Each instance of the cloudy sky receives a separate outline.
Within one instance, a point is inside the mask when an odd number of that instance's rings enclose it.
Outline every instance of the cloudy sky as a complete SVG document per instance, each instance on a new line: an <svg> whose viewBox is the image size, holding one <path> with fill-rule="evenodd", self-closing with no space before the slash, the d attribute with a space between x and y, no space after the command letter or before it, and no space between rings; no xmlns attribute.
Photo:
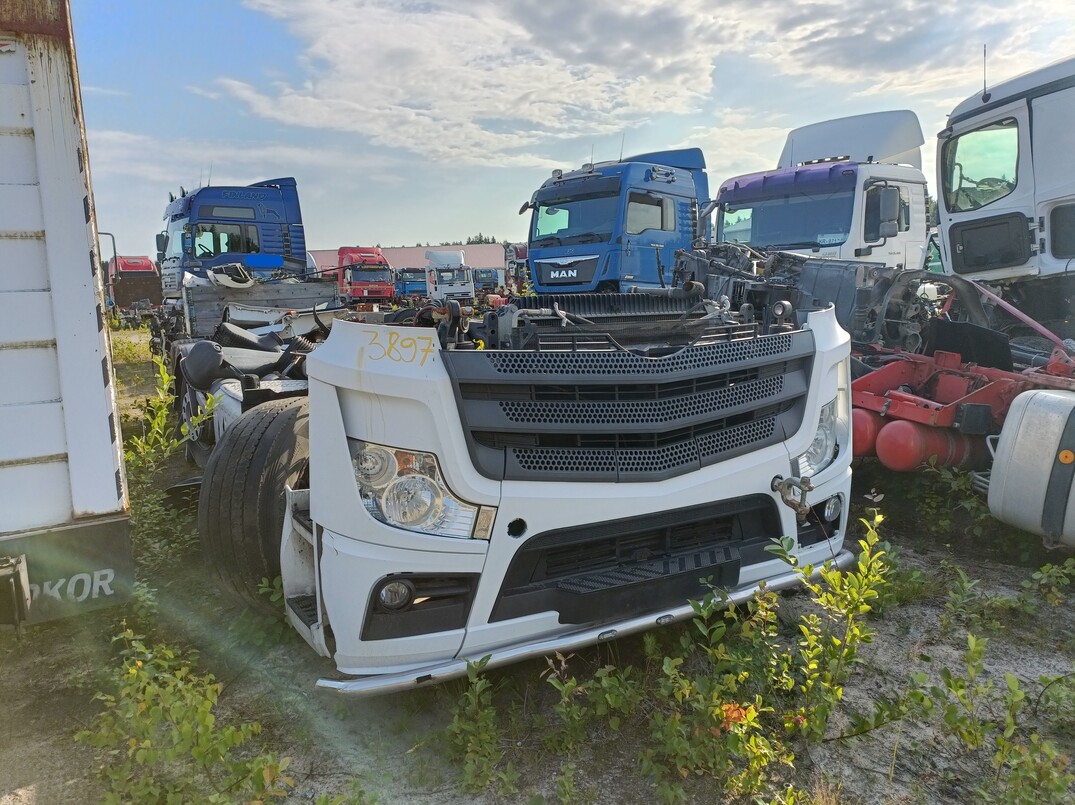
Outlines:
<svg viewBox="0 0 1075 805"><path fill-rule="evenodd" d="M516 211L554 167L571 168L591 160L671 147L698 146L704 149L713 186L726 177L775 166L787 129L829 118L906 107L918 113L926 136L925 169L932 172L935 137L952 106L982 88L982 46L987 43L990 84L1075 53L1075 5L1068 0L893 0L889 3L765 0L201 0L170 4L132 0L76 0L72 5L99 227L116 235L121 254L152 254L168 192L205 184L243 184L290 174L297 178L310 249L345 245L413 245L482 233L502 239L525 240L526 222Z"/></svg>

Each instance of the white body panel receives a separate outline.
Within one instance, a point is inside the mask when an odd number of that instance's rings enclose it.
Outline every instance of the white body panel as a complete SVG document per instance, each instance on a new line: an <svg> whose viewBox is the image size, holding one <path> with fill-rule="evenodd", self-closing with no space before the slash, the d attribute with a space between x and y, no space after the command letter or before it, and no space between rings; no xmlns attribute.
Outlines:
<svg viewBox="0 0 1075 805"><path fill-rule="evenodd" d="M0 374L19 380L0 387L0 539L27 530L59 526L78 519L124 513L126 504L108 334L102 310L103 295L75 70L67 42L57 36L0 34L0 185ZM0 4L0 32L10 19Z"/></svg>
<svg viewBox="0 0 1075 805"><path fill-rule="evenodd" d="M682 618L691 614L685 603L648 616L579 625L562 625L555 610L499 620L491 618L506 572L529 535L638 517L752 495L770 496L776 503L783 534L797 534L796 516L770 489L774 476L787 477L793 456L803 453L813 440L821 406L837 396L850 343L831 310L810 313L807 328L813 330L816 348L801 428L786 440L710 466L656 482L497 481L480 474L472 463L450 380L433 330L336 322L329 339L310 358L310 510L320 558L315 579L284 579L285 587L307 592L316 585L317 601L335 637L335 661L342 673L383 676L383 685L393 686L392 675L438 678L459 673L465 662L492 653L506 661L539 648L595 639L598 627L627 632L653 625L657 617ZM348 438L435 454L448 487L457 498L497 510L489 540L440 537L393 528L373 518L362 504L348 446ZM401 574L472 574L479 577L465 626L416 636L364 640L362 636L373 589L386 575ZM846 504L850 489L850 431L840 437L841 451L832 464L816 475L807 501L811 506L838 494ZM787 566L774 559L741 567L738 590L744 595L763 579L786 577ZM844 532L838 530L802 551L802 561L820 563L840 555ZM289 547L301 539L285 533L283 567L303 566ZM323 622L310 631L300 628L318 651ZM369 685L342 683L338 686L355 693L378 688L374 681ZM525 534L512 536L508 525L521 520L527 523Z"/></svg>
<svg viewBox="0 0 1075 805"><path fill-rule="evenodd" d="M0 0L0 378L0 517L0 556L23 556L25 571L12 592L31 606L14 618L41 621L125 600L133 582L126 487L108 329L81 105L67 0L31 3Z"/></svg>

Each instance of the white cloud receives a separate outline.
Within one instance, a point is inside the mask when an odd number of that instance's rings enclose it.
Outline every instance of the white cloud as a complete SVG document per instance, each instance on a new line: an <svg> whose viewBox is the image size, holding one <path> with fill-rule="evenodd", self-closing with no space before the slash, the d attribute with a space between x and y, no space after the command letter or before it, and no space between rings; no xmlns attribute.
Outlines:
<svg viewBox="0 0 1075 805"><path fill-rule="evenodd" d="M86 94L91 94L105 96L125 97L131 95L128 91L111 88L88 85L83 84L81 87L82 92Z"/></svg>
<svg viewBox="0 0 1075 805"><path fill-rule="evenodd" d="M191 85L187 85L183 88L192 94L209 99L214 101L218 100L222 97L222 93L209 91L202 87Z"/></svg>
<svg viewBox="0 0 1075 805"><path fill-rule="evenodd" d="M267 86L222 75L218 88L242 100L255 115L283 123L357 133L374 145L401 149L438 162L548 168L557 142L611 135L641 123L702 113L720 102L721 88L713 85L717 65L754 89L756 96L792 106L795 84L818 91L827 87L849 98L898 97L898 105L929 104L937 94L951 95L954 87L970 88L980 71L981 42L991 43L990 72L999 79L1060 56L1075 44L1075 8L1061 0L955 0L943 6L926 0L897 0L893 3L765 0L731 0L716 7L711 0L635 0L543 0L539 3L484 0L308 0L246 0L247 7L280 20L301 43L304 77Z"/></svg>
<svg viewBox="0 0 1075 805"><path fill-rule="evenodd" d="M94 178L123 176L161 183L170 188L180 181L193 185L196 178L208 182L210 169L214 184L247 184L253 175L258 181L270 175L281 175L304 170L326 170L342 176L361 173L366 179L393 183L392 162L372 156L337 150L272 143L245 143L233 141L198 140L164 140L117 130L91 130L87 134ZM192 176L192 171L199 171L199 177Z"/></svg>

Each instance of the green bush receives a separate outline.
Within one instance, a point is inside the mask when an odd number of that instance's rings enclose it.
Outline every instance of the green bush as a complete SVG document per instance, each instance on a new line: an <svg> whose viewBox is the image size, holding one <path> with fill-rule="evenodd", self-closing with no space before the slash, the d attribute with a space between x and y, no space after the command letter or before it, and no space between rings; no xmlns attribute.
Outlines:
<svg viewBox="0 0 1075 805"><path fill-rule="evenodd" d="M95 697L106 705L89 729L76 733L76 740L101 750L99 776L111 786L105 802L172 803L236 803L285 796L293 781L285 774L289 759L249 752L248 743L262 731L259 722L222 726L214 713L221 687L211 674L197 674L190 662L166 646L147 647L128 629L116 638L123 646L123 662L116 678L116 693L98 693Z"/></svg>

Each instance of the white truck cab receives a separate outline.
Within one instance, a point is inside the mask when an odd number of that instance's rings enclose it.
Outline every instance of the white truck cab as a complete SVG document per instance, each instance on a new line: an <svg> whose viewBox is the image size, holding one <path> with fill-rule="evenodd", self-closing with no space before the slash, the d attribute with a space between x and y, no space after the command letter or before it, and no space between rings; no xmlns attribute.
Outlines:
<svg viewBox="0 0 1075 805"><path fill-rule="evenodd" d="M1055 276L1069 272L1075 260L1075 167L1071 160L1075 114L1075 57L1010 79L964 100L950 113L947 126L938 136L940 246L946 271L971 279L992 281Z"/></svg>
<svg viewBox="0 0 1075 805"><path fill-rule="evenodd" d="M717 241L744 243L758 249L790 251L807 255L849 260L863 259L897 268L921 268L927 243L926 180L922 173L920 147L924 140L917 117L909 109L852 116L804 126L789 132L776 170L738 176L722 182L717 194Z"/></svg>
<svg viewBox="0 0 1075 805"><path fill-rule="evenodd" d="M473 305L475 300L475 289L471 269L465 264L465 253L461 250L443 251L431 250L426 252L425 257L429 261L427 293L430 299L437 303L443 304L450 300L458 301L462 305Z"/></svg>

